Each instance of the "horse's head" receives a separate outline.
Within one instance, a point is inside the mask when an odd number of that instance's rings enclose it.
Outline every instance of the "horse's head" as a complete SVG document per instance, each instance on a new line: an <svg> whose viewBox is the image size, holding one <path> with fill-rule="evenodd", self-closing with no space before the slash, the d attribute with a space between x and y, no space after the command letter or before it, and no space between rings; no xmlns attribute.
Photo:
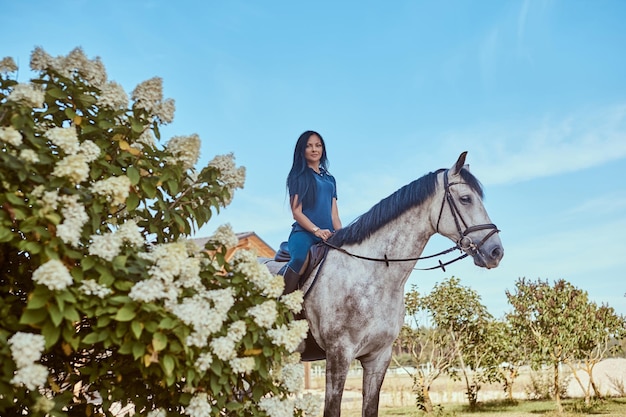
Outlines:
<svg viewBox="0 0 626 417"><path fill-rule="evenodd" d="M436 232L456 242L459 248L473 257L475 265L491 269L497 267L504 253L501 241L498 235L499 230L491 221L482 202L482 189L480 184L464 165L467 152L463 152L459 157L456 163L449 169L441 171L438 176L438 190L436 198L440 198L441 204L434 203L431 213L431 220Z"/></svg>

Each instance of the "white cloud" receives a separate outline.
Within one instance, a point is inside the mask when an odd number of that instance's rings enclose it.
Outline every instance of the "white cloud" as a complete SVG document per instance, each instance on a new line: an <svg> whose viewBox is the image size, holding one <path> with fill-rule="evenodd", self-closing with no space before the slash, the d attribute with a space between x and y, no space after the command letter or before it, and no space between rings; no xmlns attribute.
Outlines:
<svg viewBox="0 0 626 417"><path fill-rule="evenodd" d="M541 123L529 124L515 123L508 121L504 125L483 126L446 134L443 140L442 150L468 148L472 166L477 168L476 174L484 184L499 184L519 182L581 170L626 157L626 103L609 107L570 115L557 119L546 117Z"/></svg>

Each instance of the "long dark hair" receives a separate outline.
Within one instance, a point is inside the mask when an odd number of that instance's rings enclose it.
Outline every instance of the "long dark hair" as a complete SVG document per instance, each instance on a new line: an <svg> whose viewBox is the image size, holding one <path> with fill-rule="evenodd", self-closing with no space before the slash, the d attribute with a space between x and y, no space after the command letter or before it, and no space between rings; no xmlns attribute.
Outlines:
<svg viewBox="0 0 626 417"><path fill-rule="evenodd" d="M292 202L291 197L297 194L300 203L305 207L313 204L316 197L316 188L314 175L312 169L309 168L305 157L305 152L309 138L313 135L317 135L320 139L323 149L322 155L320 161L320 168L328 172L329 162L327 156L325 143L321 135L314 131L309 130L302 133L298 139L294 150L293 163L286 182L288 192L290 196L290 202Z"/></svg>

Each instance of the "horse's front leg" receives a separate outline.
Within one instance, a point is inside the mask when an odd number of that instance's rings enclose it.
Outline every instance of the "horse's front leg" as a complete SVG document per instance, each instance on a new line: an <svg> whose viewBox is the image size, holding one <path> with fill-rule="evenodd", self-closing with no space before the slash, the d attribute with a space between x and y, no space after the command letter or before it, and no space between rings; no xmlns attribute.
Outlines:
<svg viewBox="0 0 626 417"><path fill-rule="evenodd" d="M362 390L363 398L362 417L377 417L378 415L380 393L384 378L390 362L392 350L390 348L373 355L371 354L366 357L360 359L363 369L363 388Z"/></svg>
<svg viewBox="0 0 626 417"><path fill-rule="evenodd" d="M334 349L332 350L327 350L326 369L326 385L325 398L324 417L339 417L341 413L341 403L346 380L350 364L354 358L341 349Z"/></svg>

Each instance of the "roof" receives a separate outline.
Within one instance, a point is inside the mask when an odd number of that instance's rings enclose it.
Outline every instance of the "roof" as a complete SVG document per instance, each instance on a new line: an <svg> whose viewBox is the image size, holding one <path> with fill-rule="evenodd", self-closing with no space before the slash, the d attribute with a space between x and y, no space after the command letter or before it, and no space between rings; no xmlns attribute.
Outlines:
<svg viewBox="0 0 626 417"><path fill-rule="evenodd" d="M227 261L231 259L235 252L240 249L244 249L255 250L258 257L273 258L275 255L276 251L255 233L256 232L250 232L236 233L239 243L235 248L231 248L227 253L226 258ZM191 239L197 245L201 248L203 248L210 237L204 237Z"/></svg>

